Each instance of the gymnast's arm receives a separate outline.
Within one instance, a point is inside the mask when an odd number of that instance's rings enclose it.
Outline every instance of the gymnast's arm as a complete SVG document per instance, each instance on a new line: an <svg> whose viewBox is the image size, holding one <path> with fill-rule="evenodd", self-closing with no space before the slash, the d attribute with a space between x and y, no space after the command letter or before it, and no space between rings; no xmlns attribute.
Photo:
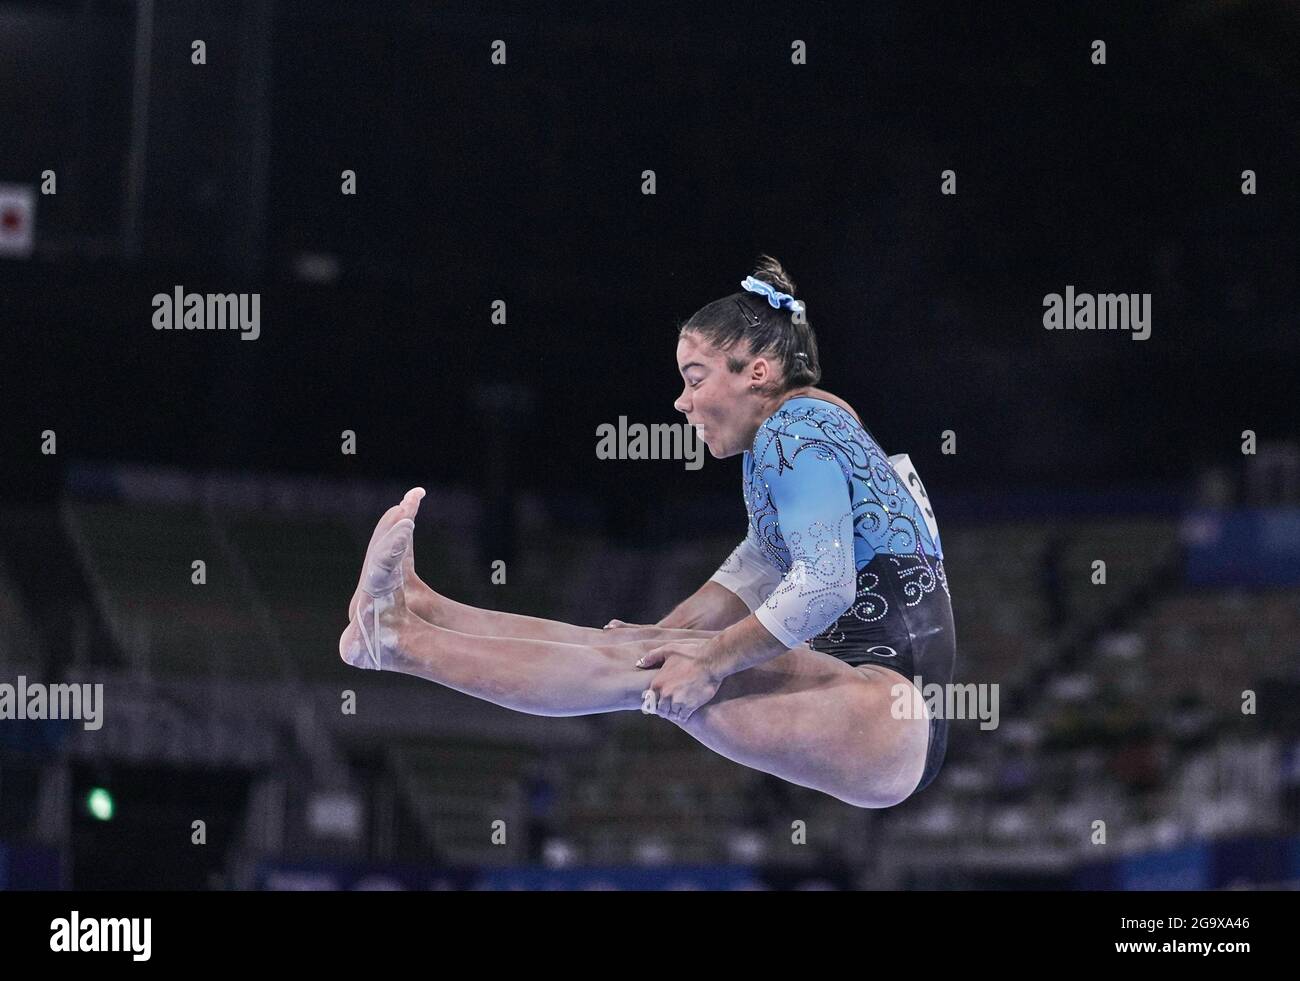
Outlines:
<svg viewBox="0 0 1300 981"><path fill-rule="evenodd" d="M792 468L788 463L767 468L767 480L782 533L791 558L791 568L751 614L710 639L703 661L711 673L722 679L798 646L827 629L852 605L856 597L856 570L852 508L848 480L832 453L812 445L799 451Z"/></svg>
<svg viewBox="0 0 1300 981"><path fill-rule="evenodd" d="M710 579L694 593L682 601L669 613L659 620L655 626L715 630L722 630L748 616L750 611L735 593Z"/></svg>
<svg viewBox="0 0 1300 981"><path fill-rule="evenodd" d="M703 586L658 622L657 626L715 630L722 630L743 620L755 609L781 580L780 571L764 556L751 525L747 535Z"/></svg>

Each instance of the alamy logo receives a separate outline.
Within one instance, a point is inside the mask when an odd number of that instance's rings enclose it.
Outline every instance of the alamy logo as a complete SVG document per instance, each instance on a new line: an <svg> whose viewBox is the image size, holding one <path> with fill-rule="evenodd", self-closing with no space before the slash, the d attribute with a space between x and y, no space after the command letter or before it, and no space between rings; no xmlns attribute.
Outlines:
<svg viewBox="0 0 1300 981"><path fill-rule="evenodd" d="M46 720L75 719L84 720L84 729L97 731L102 725L103 684L58 684L28 683L25 675L19 675L16 684L0 683L0 720Z"/></svg>
<svg viewBox="0 0 1300 981"><path fill-rule="evenodd" d="M243 340L256 340L260 335L260 293L201 294L184 292L183 286L176 285L172 294L158 293L151 299L154 310L152 321L154 330L240 330Z"/></svg>
<svg viewBox="0 0 1300 981"><path fill-rule="evenodd" d="M1044 298L1043 326L1050 330L1131 330L1133 340L1144 340L1149 337L1151 328L1151 294L1105 294L1076 293L1073 285L1067 285L1065 294L1049 293Z"/></svg>
<svg viewBox="0 0 1300 981"><path fill-rule="evenodd" d="M697 470L702 466L704 449L694 427L682 423L645 425L640 423L628 424L626 416L620 416L617 427L609 423L599 425L595 434L599 437L596 449L597 460L618 459L638 460L687 459L686 470Z"/></svg>
<svg viewBox="0 0 1300 981"><path fill-rule="evenodd" d="M135 961L149 961L151 954L151 918L80 918L78 910L72 910L69 918L56 918L51 923L50 949L55 952L131 952Z"/></svg>
<svg viewBox="0 0 1300 981"><path fill-rule="evenodd" d="M894 699L891 708L891 716L896 719L930 718L955 720L978 719L982 730L996 729L999 723L999 683L981 684L970 683L924 684L920 675L912 678L912 685L903 680L891 686L890 692Z"/></svg>

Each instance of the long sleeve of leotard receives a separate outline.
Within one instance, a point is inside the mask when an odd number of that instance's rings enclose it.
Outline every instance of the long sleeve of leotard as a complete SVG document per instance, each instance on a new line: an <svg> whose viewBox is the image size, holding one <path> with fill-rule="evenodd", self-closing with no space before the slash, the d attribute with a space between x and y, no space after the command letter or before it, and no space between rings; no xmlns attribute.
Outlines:
<svg viewBox="0 0 1300 981"><path fill-rule="evenodd" d="M827 629L856 599L856 569L850 481L821 433L809 422L795 422L784 427L767 442L756 467L776 513L778 528L790 555L790 569L754 614L767 630L790 649Z"/></svg>
<svg viewBox="0 0 1300 981"><path fill-rule="evenodd" d="M732 592L744 603L751 613L769 596L781 580L781 572L763 552L751 524L747 535L710 578Z"/></svg>

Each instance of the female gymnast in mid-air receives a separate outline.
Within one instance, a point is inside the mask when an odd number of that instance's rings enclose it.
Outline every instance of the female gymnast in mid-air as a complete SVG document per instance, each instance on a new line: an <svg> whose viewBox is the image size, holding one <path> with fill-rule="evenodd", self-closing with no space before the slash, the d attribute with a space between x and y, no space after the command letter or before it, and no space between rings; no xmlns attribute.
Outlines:
<svg viewBox="0 0 1300 981"><path fill-rule="evenodd" d="M434 591L415 574L411 536L423 489L414 488L378 521L339 646L348 665L408 673L520 712L549 717L641 710L663 716L726 758L867 809L895 806L933 781L946 753L947 720L930 711L915 685L950 684L955 654L954 626L939 534L924 488L906 455L887 456L847 402L813 386L822 377L816 340L793 284L777 261L764 255L741 291L706 305L681 325L675 356L685 386L674 404L717 459L741 454L748 534L712 577L654 626L612 623L594 628L465 606Z"/></svg>

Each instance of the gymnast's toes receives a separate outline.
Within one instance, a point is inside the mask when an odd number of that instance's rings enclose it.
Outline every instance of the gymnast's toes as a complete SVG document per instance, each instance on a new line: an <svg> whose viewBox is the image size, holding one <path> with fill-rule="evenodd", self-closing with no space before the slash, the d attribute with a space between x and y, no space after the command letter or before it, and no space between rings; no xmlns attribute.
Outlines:
<svg viewBox="0 0 1300 981"><path fill-rule="evenodd" d="M399 521L373 545L367 557L362 579L363 591L373 597L383 596L400 589L403 584L402 562L411 545L414 522L407 517Z"/></svg>

